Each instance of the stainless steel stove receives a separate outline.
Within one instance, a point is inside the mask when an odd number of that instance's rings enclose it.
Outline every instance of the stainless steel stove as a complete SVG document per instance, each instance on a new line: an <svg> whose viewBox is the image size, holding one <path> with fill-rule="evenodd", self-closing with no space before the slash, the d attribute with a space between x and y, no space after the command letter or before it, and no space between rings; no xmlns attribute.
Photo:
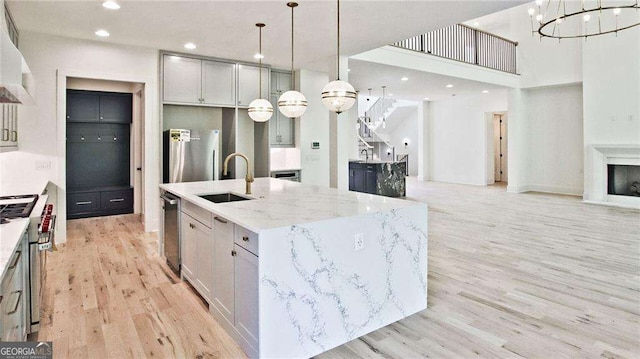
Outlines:
<svg viewBox="0 0 640 359"><path fill-rule="evenodd" d="M38 199L38 195L34 194L30 195L4 196L0 196L0 223L6 223L9 219L22 218L28 218Z"/></svg>

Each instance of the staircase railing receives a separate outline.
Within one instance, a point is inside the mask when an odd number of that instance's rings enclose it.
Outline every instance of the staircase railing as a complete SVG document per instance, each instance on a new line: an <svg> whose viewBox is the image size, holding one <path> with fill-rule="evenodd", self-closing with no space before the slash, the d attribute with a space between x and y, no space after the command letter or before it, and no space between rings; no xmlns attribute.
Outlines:
<svg viewBox="0 0 640 359"><path fill-rule="evenodd" d="M395 158L395 147L381 137L375 130L372 125L365 120L365 117L359 117L357 122L359 126L357 135L359 142L359 150L364 151L364 150L371 151L371 158L378 160L389 160L393 161ZM375 155L377 151L377 159Z"/></svg>
<svg viewBox="0 0 640 359"><path fill-rule="evenodd" d="M456 24L394 43L393 46L399 47L432 55L476 65L514 74L517 74L516 61L516 50L518 43L495 35L460 24Z"/></svg>
<svg viewBox="0 0 640 359"><path fill-rule="evenodd" d="M382 123L382 119L386 117L386 113L394 106L397 101L396 99L388 98L378 98L374 104L366 111L364 117L363 115L363 120L369 124L369 128L377 129Z"/></svg>

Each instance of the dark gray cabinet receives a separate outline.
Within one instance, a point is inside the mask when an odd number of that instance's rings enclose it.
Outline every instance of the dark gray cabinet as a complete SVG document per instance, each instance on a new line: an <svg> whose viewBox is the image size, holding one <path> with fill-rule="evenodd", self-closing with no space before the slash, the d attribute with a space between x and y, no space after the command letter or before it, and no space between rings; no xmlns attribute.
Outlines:
<svg viewBox="0 0 640 359"><path fill-rule="evenodd" d="M377 169L380 167L373 164L362 163L354 162L349 162L349 190L353 191L373 194L377 194L377 176L378 178Z"/></svg>
<svg viewBox="0 0 640 359"><path fill-rule="evenodd" d="M122 93L115 93L75 90L67 90L67 122L88 122L119 123L131 123L132 119L132 94Z"/></svg>
<svg viewBox="0 0 640 359"><path fill-rule="evenodd" d="M67 90L66 160L67 200L67 215L69 219L128 213L133 213L133 190L130 186L130 125L132 118L132 94L72 90Z"/></svg>

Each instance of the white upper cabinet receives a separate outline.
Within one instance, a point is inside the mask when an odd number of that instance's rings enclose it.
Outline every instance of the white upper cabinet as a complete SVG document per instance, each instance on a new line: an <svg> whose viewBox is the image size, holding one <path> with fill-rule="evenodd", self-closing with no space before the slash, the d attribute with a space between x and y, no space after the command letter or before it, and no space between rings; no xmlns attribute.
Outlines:
<svg viewBox="0 0 640 359"><path fill-rule="evenodd" d="M280 95L283 93L292 89L291 85L291 81L292 75L289 73L274 71L272 71L271 76L271 92L276 93Z"/></svg>
<svg viewBox="0 0 640 359"><path fill-rule="evenodd" d="M251 101L252 101L260 97L259 88L259 78L260 68L256 66L240 64L238 66L238 107L248 107ZM269 98L269 69L263 66L262 71L262 98L267 99Z"/></svg>
<svg viewBox="0 0 640 359"><path fill-rule="evenodd" d="M163 90L163 99L165 102L186 103L200 103L201 95L202 60L170 55L164 55L164 60L163 81L164 85Z"/></svg>
<svg viewBox="0 0 640 359"><path fill-rule="evenodd" d="M202 63L202 94L203 102L207 104L235 107L236 82L235 73L237 64L233 63L210 61L203 60Z"/></svg>

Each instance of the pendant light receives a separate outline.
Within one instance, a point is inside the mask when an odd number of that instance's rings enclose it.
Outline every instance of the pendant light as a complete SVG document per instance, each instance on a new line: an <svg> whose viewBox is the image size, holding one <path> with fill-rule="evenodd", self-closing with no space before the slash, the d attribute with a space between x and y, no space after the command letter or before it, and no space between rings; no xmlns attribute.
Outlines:
<svg viewBox="0 0 640 359"><path fill-rule="evenodd" d="M259 51L256 57L259 58L259 98L254 100L249 104L248 113L251 119L257 122L264 122L268 121L271 117L273 113L273 108L271 104L268 100L262 98L262 58L264 57L262 53L262 28L266 26L265 24L261 23L257 23L256 25L259 29Z"/></svg>
<svg viewBox="0 0 640 359"><path fill-rule="evenodd" d="M338 72L337 80L331 82L324 87L322 91L322 103L330 110L339 114L350 109L355 104L356 98L356 93L354 87L347 82L340 80L340 5L340 1L337 0L337 74Z"/></svg>
<svg viewBox="0 0 640 359"><path fill-rule="evenodd" d="M292 90L283 93L278 100L277 106L282 114L290 118L296 118L303 115L307 108L307 100L303 94L295 90L294 54L294 8L298 6L298 3L294 2L288 2L287 6L291 8L291 86Z"/></svg>

